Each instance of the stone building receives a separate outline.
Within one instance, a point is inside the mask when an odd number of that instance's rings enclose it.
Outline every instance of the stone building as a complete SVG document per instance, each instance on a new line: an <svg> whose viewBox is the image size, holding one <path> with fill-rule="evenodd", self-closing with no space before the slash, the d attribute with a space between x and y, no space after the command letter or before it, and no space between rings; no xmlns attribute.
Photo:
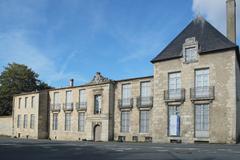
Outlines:
<svg viewBox="0 0 240 160"><path fill-rule="evenodd" d="M114 81L104 77L98 72L89 83L74 87L72 79L69 87L48 90L43 92L27 93L14 96L13 136L19 137L40 138L47 138L61 140L128 141L158 142L165 143L177 142L188 143L202 142L217 143L237 143L240 138L240 75L239 67L240 63L239 49L236 43L236 15L235 11L236 5L235 0L227 0L227 29L228 37L224 36L202 17L197 17L171 42L151 61L154 68L154 72L153 76L133 78ZM27 102L34 96L35 101ZM33 120L36 127L32 130ZM37 103L34 107L30 107L33 103Z"/></svg>
<svg viewBox="0 0 240 160"><path fill-rule="evenodd" d="M45 91L40 92L36 91L37 92L25 93L19 94L14 96L13 107L13 127L12 125L13 131L13 137L24 138L32 138L36 139L41 138L48 138L48 115L49 111L47 105L48 107L48 93L49 92Z"/></svg>
<svg viewBox="0 0 240 160"><path fill-rule="evenodd" d="M70 87L49 90L50 121L49 124L49 138L53 139L70 140L85 140L106 141L113 140L114 100L114 82L104 77L99 73L97 73L91 82L87 84L76 87L74 87L71 83Z"/></svg>

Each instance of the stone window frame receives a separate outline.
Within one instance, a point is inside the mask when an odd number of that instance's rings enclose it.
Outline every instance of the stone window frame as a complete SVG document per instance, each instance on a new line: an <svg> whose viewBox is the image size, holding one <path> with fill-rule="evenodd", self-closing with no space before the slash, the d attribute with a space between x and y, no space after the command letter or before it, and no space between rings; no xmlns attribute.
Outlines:
<svg viewBox="0 0 240 160"><path fill-rule="evenodd" d="M26 109L28 106L28 97L26 97L24 98L24 102L25 104L24 105Z"/></svg>
<svg viewBox="0 0 240 160"><path fill-rule="evenodd" d="M183 63L184 63L186 64L198 62L199 56L199 47L198 40L197 42L195 37L189 37L191 38L186 38L182 48L183 61L182 59ZM190 48L195 48L197 53L196 54L196 60L188 61L186 61L186 50Z"/></svg>
<svg viewBox="0 0 240 160"><path fill-rule="evenodd" d="M79 104L87 102L87 93L86 89L79 89L79 97L78 98Z"/></svg>
<svg viewBox="0 0 240 160"><path fill-rule="evenodd" d="M58 115L59 117L58 113L53 113L52 118L52 130L58 130Z"/></svg>
<svg viewBox="0 0 240 160"><path fill-rule="evenodd" d="M65 120L64 131L66 132L70 132L71 131L72 123L72 116L71 112L66 112L65 114L65 118L64 122Z"/></svg>
<svg viewBox="0 0 240 160"><path fill-rule="evenodd" d="M150 127L150 118L151 120L150 115L150 111L148 110L140 110L139 113L139 133L145 134L149 133ZM146 121L143 121L142 117L142 113L146 113L146 115L144 116L146 116L144 120ZM142 126L143 128L142 124L143 126L142 122L145 122L146 124L145 128L143 130Z"/></svg>
<svg viewBox="0 0 240 160"><path fill-rule="evenodd" d="M175 105L167 105L167 113L168 125L167 129L168 135L168 137L181 137L181 105L177 104L173 104ZM175 115L179 115L180 120L179 127L179 134L177 135L170 135L170 113L171 109L169 108L173 108L174 106L175 111L173 111L177 114Z"/></svg>
<svg viewBox="0 0 240 160"><path fill-rule="evenodd" d="M211 104L207 103L197 103L193 105L194 107L194 138L204 138L208 139L210 136L210 112ZM196 123L197 117L197 107L207 107L207 110L208 114L207 112L208 118L207 116L208 120L207 118L208 122L208 129L206 130L201 130L201 131L197 129L197 121ZM196 133L198 132L201 132L202 131L206 131L207 133L208 134L204 136L200 136ZM202 113L205 114L200 116L206 116L206 113ZM202 118L205 120L207 119Z"/></svg>
<svg viewBox="0 0 240 160"><path fill-rule="evenodd" d="M18 101L18 108L20 109L21 108L22 98L20 97Z"/></svg>
<svg viewBox="0 0 240 160"><path fill-rule="evenodd" d="M28 115L26 114L24 114L23 127L25 130L28 126Z"/></svg>
<svg viewBox="0 0 240 160"><path fill-rule="evenodd" d="M130 122L131 124L130 115L130 111L121 111L121 113L120 118L121 116L120 121L120 132L123 133L130 133ZM123 118L123 115L125 115L126 116L124 120L123 122ZM126 127L123 127L123 123L124 121L126 124L124 126Z"/></svg>
<svg viewBox="0 0 240 160"><path fill-rule="evenodd" d="M78 131L80 132L84 132L85 130L85 112L79 112L78 115Z"/></svg>
<svg viewBox="0 0 240 160"><path fill-rule="evenodd" d="M124 100L125 101L126 100L129 101L126 99L130 99L128 100L131 101L131 99L133 96L133 95L132 91L133 87L131 82L126 82L128 83L122 83L121 86L121 97L122 105L125 104ZM129 90L130 95L128 96L126 97L128 98L123 98L125 97L123 90L124 92L124 86L129 86L128 90ZM131 102L128 103L130 103L131 105ZM125 102L127 103L129 102L127 102Z"/></svg>
<svg viewBox="0 0 240 160"><path fill-rule="evenodd" d="M30 117L30 129L35 129L35 121L36 117L35 114L31 114Z"/></svg>
<svg viewBox="0 0 240 160"><path fill-rule="evenodd" d="M34 103L36 98L37 97L33 96L31 98L31 108L34 108L35 103Z"/></svg>
<svg viewBox="0 0 240 160"><path fill-rule="evenodd" d="M21 115L19 113L17 116L17 128L21 128Z"/></svg>

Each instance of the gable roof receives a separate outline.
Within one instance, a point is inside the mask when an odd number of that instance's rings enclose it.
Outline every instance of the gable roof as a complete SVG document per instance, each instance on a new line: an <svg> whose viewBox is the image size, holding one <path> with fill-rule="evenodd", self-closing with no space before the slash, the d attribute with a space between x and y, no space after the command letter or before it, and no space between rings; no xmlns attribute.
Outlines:
<svg viewBox="0 0 240 160"><path fill-rule="evenodd" d="M214 51L228 49L235 48L238 46L232 42L226 37L221 33L207 21L202 17L198 17L192 21L172 42L155 57L151 62L153 63L158 61L162 61L182 57L182 49L184 42L185 44L185 39L193 37L195 37L196 41L198 41L200 52L199 50L200 55L202 53L208 53Z"/></svg>

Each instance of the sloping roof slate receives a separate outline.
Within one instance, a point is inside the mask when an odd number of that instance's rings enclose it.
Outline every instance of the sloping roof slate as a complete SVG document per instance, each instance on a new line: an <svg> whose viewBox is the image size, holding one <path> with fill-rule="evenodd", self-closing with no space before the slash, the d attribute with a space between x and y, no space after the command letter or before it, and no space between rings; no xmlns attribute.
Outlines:
<svg viewBox="0 0 240 160"><path fill-rule="evenodd" d="M200 51L198 52L201 53L205 53L213 51L226 49L233 48L237 47L237 45L232 42L215 28L208 22L202 17L198 17L192 21L172 42L161 52L151 61L152 63L165 60L182 57L182 48L184 43L187 38L195 37L196 41L198 41Z"/></svg>

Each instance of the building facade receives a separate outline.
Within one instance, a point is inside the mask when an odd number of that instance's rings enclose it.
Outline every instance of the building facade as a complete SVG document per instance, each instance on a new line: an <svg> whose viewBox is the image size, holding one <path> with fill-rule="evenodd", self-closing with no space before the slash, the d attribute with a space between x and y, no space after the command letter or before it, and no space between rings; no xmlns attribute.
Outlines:
<svg viewBox="0 0 240 160"><path fill-rule="evenodd" d="M237 143L240 138L240 75L239 66L240 64L239 49L234 40L235 37L226 37L218 31L202 17L197 17L164 49L152 60L154 71L153 76L134 78L114 81L104 77L98 72L90 82L86 84L78 86L73 86L73 82L67 87L32 93L25 93L14 96L13 136L17 137L36 138L49 138L53 140L73 140L116 141L132 141L169 143L173 142L192 143L198 142L221 143ZM230 22L234 23L231 14L235 4L233 0L228 0L227 4L231 19L228 25L229 27L234 26ZM231 31L230 36L236 33Z"/></svg>
<svg viewBox="0 0 240 160"><path fill-rule="evenodd" d="M13 112L13 133L12 137L25 138L31 138L35 139L42 138L40 139L47 138L48 138L48 132L49 134L48 125L48 117L49 111L47 105L48 107L48 93L47 91L43 91L41 92L37 92L25 93L14 96L13 107L14 105Z"/></svg>

